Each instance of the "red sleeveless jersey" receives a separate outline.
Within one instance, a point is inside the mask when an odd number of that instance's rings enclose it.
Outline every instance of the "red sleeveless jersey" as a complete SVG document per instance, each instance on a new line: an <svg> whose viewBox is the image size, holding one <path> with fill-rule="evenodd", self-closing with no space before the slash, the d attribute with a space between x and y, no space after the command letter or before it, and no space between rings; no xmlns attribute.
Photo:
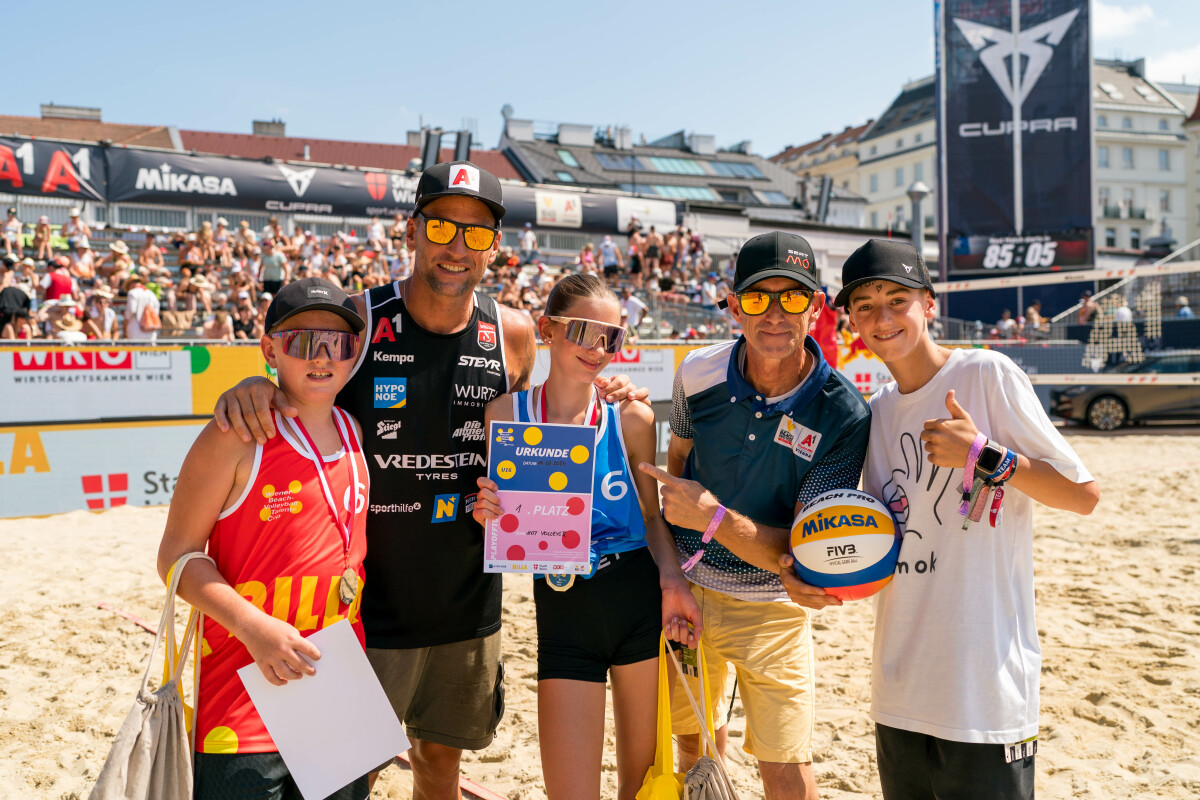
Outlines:
<svg viewBox="0 0 1200 800"><path fill-rule="evenodd" d="M209 539L208 550L222 575L248 602L295 627L305 636L347 617L361 643L365 642L359 611L365 574L362 565L366 549L365 525L369 482L362 448L348 414L335 406L334 414L342 419L351 452L325 457L326 475L343 524L348 522L351 501L355 510L348 564L359 576L357 595L348 607L339 599L339 582L346 565L344 545L304 439L276 413L277 435L256 448L254 465L247 487L234 505L220 515ZM254 661L243 644L214 620L205 618L201 651L195 748L204 753L252 753L277 751L236 671ZM357 462L358 486L351 494L351 458Z"/></svg>

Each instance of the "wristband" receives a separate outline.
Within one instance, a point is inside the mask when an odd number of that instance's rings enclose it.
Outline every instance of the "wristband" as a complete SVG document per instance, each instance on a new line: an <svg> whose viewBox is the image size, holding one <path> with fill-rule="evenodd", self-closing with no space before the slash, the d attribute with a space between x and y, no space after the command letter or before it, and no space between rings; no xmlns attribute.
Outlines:
<svg viewBox="0 0 1200 800"><path fill-rule="evenodd" d="M962 500L959 511L960 515L965 517L969 515L970 509L973 479L978 458L988 440L982 433L977 433L969 451L962 479Z"/></svg>
<svg viewBox="0 0 1200 800"><path fill-rule="evenodd" d="M723 519L727 510L723 505L719 504L701 538L701 546L694 555L685 562L680 569L685 572L690 571L700 560L703 556L706 548L703 546L711 541Z"/></svg>

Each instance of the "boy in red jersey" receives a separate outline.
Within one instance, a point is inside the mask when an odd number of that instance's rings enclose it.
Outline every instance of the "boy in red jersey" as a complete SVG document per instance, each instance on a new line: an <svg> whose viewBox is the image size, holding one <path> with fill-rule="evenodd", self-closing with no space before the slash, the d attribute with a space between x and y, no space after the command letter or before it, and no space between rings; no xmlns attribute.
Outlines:
<svg viewBox="0 0 1200 800"><path fill-rule="evenodd" d="M279 383L300 413L296 418L275 419L281 435L256 446L209 423L195 441L180 472L158 556L158 571L163 578L184 553L206 550L217 565L194 559L180 580L178 594L206 615L201 651L195 734L195 798L301 798L298 790L235 671L253 661L275 686L313 674L321 653L304 637L344 618L350 620L361 644L364 637L359 611L362 587L368 476L358 423L333 402L350 375L364 323L348 296L333 283L312 277L283 287L267 311L261 347L268 364L277 369ZM366 775L331 796L340 800L362 800L369 792Z"/></svg>

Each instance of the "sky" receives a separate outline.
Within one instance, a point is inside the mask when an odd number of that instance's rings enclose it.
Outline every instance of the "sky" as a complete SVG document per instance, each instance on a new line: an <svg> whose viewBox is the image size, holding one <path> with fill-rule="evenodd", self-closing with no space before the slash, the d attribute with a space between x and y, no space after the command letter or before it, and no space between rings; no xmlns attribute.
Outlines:
<svg viewBox="0 0 1200 800"><path fill-rule="evenodd" d="M629 127L651 140L681 129L715 136L719 147L750 139L753 151L765 156L880 115L906 82L933 73L933 0L764 1L663 3L481 2L217 2L193 6L151 2L23 2L5 9L6 29L27 32L5 46L10 73L0 100L0 114L38 116L41 103L101 107L104 121L248 133L253 119L283 119L291 136L402 143L422 123L447 130L473 126L481 147L495 148L502 130L501 106L511 104L515 118ZM1093 52L1097 57L1145 58L1151 79L1200 83L1200 3L1195 0L1093 0ZM57 44L51 20L62 21L64 39Z"/></svg>

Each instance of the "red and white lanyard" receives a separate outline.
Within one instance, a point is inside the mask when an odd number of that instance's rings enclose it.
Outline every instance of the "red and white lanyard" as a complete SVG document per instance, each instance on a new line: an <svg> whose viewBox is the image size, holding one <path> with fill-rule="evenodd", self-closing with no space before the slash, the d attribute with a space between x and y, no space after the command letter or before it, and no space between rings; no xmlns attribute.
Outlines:
<svg viewBox="0 0 1200 800"><path fill-rule="evenodd" d="M544 383L532 390L538 395L537 411L534 416L534 422L547 423L548 408ZM599 420L600 412L597 393L594 387L584 417L586 421L585 425L595 426Z"/></svg>
<svg viewBox="0 0 1200 800"><path fill-rule="evenodd" d="M357 503L358 476L355 441L353 435L347 432L344 421L335 409L333 416L345 454L350 463L348 468L351 478L347 498L349 517L348 524L343 523L337 508L325 469L325 463L314 441L299 418L284 418L301 436L309 448L309 457L316 466L323 493L343 541L345 561L348 567L352 533Z"/></svg>

